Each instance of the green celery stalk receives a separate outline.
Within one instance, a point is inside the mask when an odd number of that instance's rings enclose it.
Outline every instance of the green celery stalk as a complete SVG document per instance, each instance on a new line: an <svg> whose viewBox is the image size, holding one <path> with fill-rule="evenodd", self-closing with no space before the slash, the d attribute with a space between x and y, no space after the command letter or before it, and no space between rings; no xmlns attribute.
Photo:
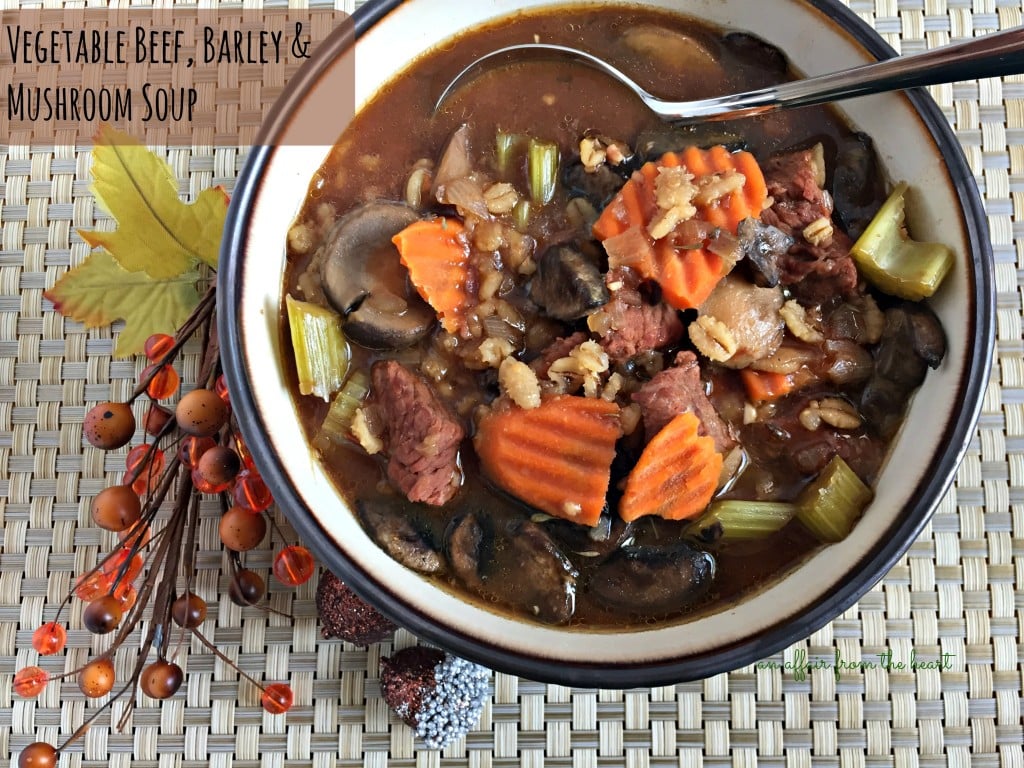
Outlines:
<svg viewBox="0 0 1024 768"><path fill-rule="evenodd" d="M545 142L531 138L528 150L528 176L530 195L532 201L537 204L546 204L553 198L557 183L559 162L559 150L557 144L550 142Z"/></svg>
<svg viewBox="0 0 1024 768"><path fill-rule="evenodd" d="M521 134L508 133L499 131L496 135L496 162L498 173L502 178L507 180L512 173L521 148L528 141L527 137Z"/></svg>
<svg viewBox="0 0 1024 768"><path fill-rule="evenodd" d="M328 402L331 395L341 387L348 369L349 355L347 343L341 327L341 318L333 311L314 304L297 300L288 295L285 299L300 393L304 395L315 395Z"/></svg>
<svg viewBox="0 0 1024 768"><path fill-rule="evenodd" d="M778 531L792 519L796 512L796 507L793 503L781 502L736 500L722 500L712 503L705 514L691 525L691 531L701 539L726 540L738 540L762 538Z"/></svg>
<svg viewBox="0 0 1024 768"><path fill-rule="evenodd" d="M836 455L819 475L798 497L796 518L823 542L839 542L847 536L873 497L873 492L853 471L842 458Z"/></svg>
<svg viewBox="0 0 1024 768"><path fill-rule="evenodd" d="M910 239L905 227L905 195L908 185L902 182L893 191L851 250L851 254L861 271L869 281L885 293L914 301L933 295L954 262L953 250L942 244L919 242Z"/></svg>
<svg viewBox="0 0 1024 768"><path fill-rule="evenodd" d="M513 211L513 221L516 229L520 232L526 232L532 213L532 206L529 200L524 198L518 201Z"/></svg>
<svg viewBox="0 0 1024 768"><path fill-rule="evenodd" d="M317 447L325 447L330 444L342 444L349 442L351 427L355 411L359 408L369 392L369 381L365 372L357 370L347 380L332 402L314 442Z"/></svg>

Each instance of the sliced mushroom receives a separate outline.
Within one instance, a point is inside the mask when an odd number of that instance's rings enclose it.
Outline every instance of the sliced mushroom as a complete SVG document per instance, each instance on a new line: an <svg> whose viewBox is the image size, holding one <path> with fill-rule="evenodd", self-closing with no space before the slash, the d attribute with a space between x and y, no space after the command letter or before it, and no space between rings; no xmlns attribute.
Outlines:
<svg viewBox="0 0 1024 768"><path fill-rule="evenodd" d="M455 574L468 588L480 592L484 590L484 582L480 572L481 565L490 559L485 547L489 550L490 538L484 536L484 532L476 515L469 514L455 522L448 532L446 545L449 561Z"/></svg>
<svg viewBox="0 0 1024 768"><path fill-rule="evenodd" d="M537 260L537 271L531 282L531 298L544 309L547 315L556 319L566 321L578 319L586 315L590 310L603 305L609 301L610 296L602 275L596 266L578 251L567 245L547 249Z"/></svg>
<svg viewBox="0 0 1024 768"><path fill-rule="evenodd" d="M452 135L442 155L433 179L432 194L440 201L445 186L454 180L470 176L473 171L472 160L470 153L470 133L468 124L463 124Z"/></svg>
<svg viewBox="0 0 1024 768"><path fill-rule="evenodd" d="M372 538L390 557L409 568L420 573L432 574L444 571L444 562L438 551L411 522L401 507L396 508L390 505L361 501L357 505L358 516Z"/></svg>
<svg viewBox="0 0 1024 768"><path fill-rule="evenodd" d="M662 614L679 611L694 603L708 590L714 579L716 567L715 558L710 554L681 543L670 547L627 547L621 549L598 568L590 580L589 591L597 599L611 608L646 614Z"/></svg>
<svg viewBox="0 0 1024 768"><path fill-rule="evenodd" d="M607 557L619 548L632 540L633 524L624 522L620 516L605 510L598 524L591 528L556 518L552 518L542 523L542 528L550 534L564 549L593 562Z"/></svg>
<svg viewBox="0 0 1024 768"><path fill-rule="evenodd" d="M928 367L937 368L944 356L946 347L945 335L937 318L926 306L906 302L885 311L885 327L876 353L875 368L864 390L860 404L861 411L882 437L889 438L894 434L901 423L909 396L924 380Z"/></svg>
<svg viewBox="0 0 1024 768"><path fill-rule="evenodd" d="M566 164L562 173L562 182L572 195L586 198L596 209L603 209L613 198L626 182L635 168L633 163L627 161L615 167L604 163L591 172L587 171L580 160L576 160Z"/></svg>
<svg viewBox="0 0 1024 768"><path fill-rule="evenodd" d="M710 50L703 40L671 29L647 24L626 29L621 38L628 47L652 61L659 69L671 71L697 71L704 78L722 76L722 68L715 51Z"/></svg>
<svg viewBox="0 0 1024 768"><path fill-rule="evenodd" d="M788 68L788 63L785 55L777 48L758 37L747 33L735 32L725 35L722 41L723 45L746 63L754 65L759 69L766 72L785 73Z"/></svg>
<svg viewBox="0 0 1024 768"><path fill-rule="evenodd" d="M456 524L448 536L448 551L452 569L465 585L486 597L533 614L538 620L553 624L563 624L570 619L575 609L576 570L543 529L531 521L519 521L494 529L483 525L476 515L469 514Z"/></svg>
<svg viewBox="0 0 1024 768"><path fill-rule="evenodd" d="M345 331L350 340L367 347L377 349L400 349L416 343L429 331L435 320L434 311L412 290L398 252L390 238L418 219L416 212L404 205L376 202L357 207L337 223L326 242L322 270L322 285L329 302L345 316Z"/></svg>
<svg viewBox="0 0 1024 768"><path fill-rule="evenodd" d="M833 175L832 192L834 204L834 218L854 241L861 235L879 208L877 201L885 198L885 178L879 167L872 140L867 134L857 133L843 141L840 145Z"/></svg>
<svg viewBox="0 0 1024 768"><path fill-rule="evenodd" d="M691 145L705 148L721 144L731 151L747 148L746 139L738 132L722 127L722 124L710 122L691 126L665 126L654 129L642 131L638 136L636 143L637 154L643 161L656 161L668 152L681 152Z"/></svg>

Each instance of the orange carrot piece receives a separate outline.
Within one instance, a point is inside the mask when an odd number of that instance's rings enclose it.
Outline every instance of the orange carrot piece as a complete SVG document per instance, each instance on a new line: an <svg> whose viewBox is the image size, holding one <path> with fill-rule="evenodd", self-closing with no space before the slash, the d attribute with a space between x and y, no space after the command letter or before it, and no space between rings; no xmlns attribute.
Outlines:
<svg viewBox="0 0 1024 768"><path fill-rule="evenodd" d="M717 487L724 457L714 450L714 439L699 435L700 420L693 413L687 412L678 415L657 433L647 445L629 476L619 508L620 515L624 521L631 522L643 516L653 515L672 520L690 519L699 515L709 504Z"/></svg>
<svg viewBox="0 0 1024 768"><path fill-rule="evenodd" d="M691 146L680 153L667 153L657 162L646 163L626 184L602 212L593 228L594 236L603 241L622 234L633 228L639 228L644 232L656 214L655 184L660 167L683 166L698 179L709 174L735 170L743 174L746 180L742 188L711 203L697 206L697 218L735 234L739 224L745 217L759 217L767 199L767 190L763 175L754 157L748 152L731 153L720 145L706 150ZM667 303L679 309L695 308L704 301L724 274L722 259L703 248L678 250L663 239L655 243L656 268L647 270L635 267L642 277L655 280L663 287Z"/></svg>
<svg viewBox="0 0 1024 768"><path fill-rule="evenodd" d="M516 406L495 410L480 420L474 440L476 451L483 473L498 487L540 511L587 526L597 525L604 507L616 442L621 435L618 405L601 399L566 395L559 395L544 399L537 408L525 410Z"/></svg>
<svg viewBox="0 0 1024 768"><path fill-rule="evenodd" d="M392 241L399 250L402 264L408 269L411 281L425 301L436 311L443 326L448 333L455 333L461 329L467 312L476 302L476 287L471 270L468 245L461 222L451 218L441 217L414 222L393 237Z"/></svg>
<svg viewBox="0 0 1024 768"><path fill-rule="evenodd" d="M769 402L783 397L794 389L795 383L792 375L761 371L756 371L748 368L740 370L740 374L750 400L755 403Z"/></svg>
<svg viewBox="0 0 1024 768"><path fill-rule="evenodd" d="M662 290L663 297L668 304L676 308L683 309L699 307L708 297L723 276L723 262L720 256L702 248L689 251L681 258L679 252L660 240L656 245L655 252L658 264L657 280Z"/></svg>
<svg viewBox="0 0 1024 768"><path fill-rule="evenodd" d="M750 153L744 152L735 153L734 160L736 170L744 174L746 181L743 190L751 215L755 217L760 216L767 201L768 196L766 182L762 172L755 158Z"/></svg>

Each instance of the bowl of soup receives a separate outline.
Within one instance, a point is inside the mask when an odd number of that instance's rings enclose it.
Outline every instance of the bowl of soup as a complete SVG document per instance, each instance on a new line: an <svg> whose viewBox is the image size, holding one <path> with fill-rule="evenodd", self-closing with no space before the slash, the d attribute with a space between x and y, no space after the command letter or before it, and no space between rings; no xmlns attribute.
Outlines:
<svg viewBox="0 0 1024 768"><path fill-rule="evenodd" d="M726 122L681 126L662 123L627 90L596 71L551 55L496 60L435 105L445 84L487 51L527 41L569 45L600 55L660 96L678 101L761 87L893 55L849 10L833 2L493 2L479 5L415 0L369 4L291 82L235 187L217 294L222 354L238 423L275 499L306 542L353 590L399 624L460 656L533 679L575 685L627 687L697 679L754 662L817 630L870 589L909 546L948 489L973 432L991 361L994 334L992 256L978 193L954 134L926 93L892 94ZM339 83L351 85L354 117L311 144L308 131L338 112Z"/></svg>

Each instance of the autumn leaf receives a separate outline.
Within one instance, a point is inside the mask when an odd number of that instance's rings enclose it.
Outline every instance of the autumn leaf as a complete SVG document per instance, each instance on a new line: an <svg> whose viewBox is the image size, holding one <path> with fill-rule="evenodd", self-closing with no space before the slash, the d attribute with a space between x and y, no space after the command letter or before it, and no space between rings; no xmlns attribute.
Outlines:
<svg viewBox="0 0 1024 768"><path fill-rule="evenodd" d="M93 153L93 191L98 201L117 222L117 229L111 232L80 231L81 236L94 248L101 247L109 252L121 267L131 272L142 271L156 279L172 278L194 268L198 261L216 268L228 203L227 194L220 187L203 190L192 204L185 204L179 199L174 175L166 162L131 137L105 125L100 130Z"/></svg>
<svg viewBox="0 0 1024 768"><path fill-rule="evenodd" d="M142 352L147 338L157 332L170 333L183 324L200 299L197 287L199 275L195 270L163 279L154 279L142 271L130 272L122 268L108 252L100 250L93 253L79 266L66 273L44 296L53 303L55 310L91 328L106 326L119 319L125 320L125 328L118 334L115 356L124 357Z"/></svg>

